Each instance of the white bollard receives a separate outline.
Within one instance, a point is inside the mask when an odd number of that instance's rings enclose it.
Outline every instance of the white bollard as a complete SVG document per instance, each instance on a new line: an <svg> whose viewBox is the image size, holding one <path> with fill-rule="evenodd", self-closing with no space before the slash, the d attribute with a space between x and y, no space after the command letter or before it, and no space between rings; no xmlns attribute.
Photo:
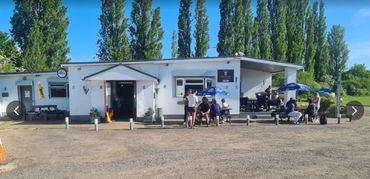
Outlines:
<svg viewBox="0 0 370 179"><path fill-rule="evenodd" d="M308 114L305 114L304 118L305 122L305 124L308 124L308 118L309 118Z"/></svg>
<svg viewBox="0 0 370 179"><path fill-rule="evenodd" d="M69 117L65 117L65 129L69 129Z"/></svg>
<svg viewBox="0 0 370 179"><path fill-rule="evenodd" d="M247 115L246 118L246 125L249 126L250 119L250 115Z"/></svg>
<svg viewBox="0 0 370 179"><path fill-rule="evenodd" d="M129 121L129 126L130 130L133 130L134 129L133 122L133 118L130 118Z"/></svg>
<svg viewBox="0 0 370 179"><path fill-rule="evenodd" d="M161 127L164 128L164 116L162 114L161 119Z"/></svg>
<svg viewBox="0 0 370 179"><path fill-rule="evenodd" d="M99 129L99 125L98 127L99 123L97 118L95 118L94 121L95 127L95 131L98 131Z"/></svg>
<svg viewBox="0 0 370 179"><path fill-rule="evenodd" d="M219 116L216 116L216 126L219 127L219 118L220 120Z"/></svg>

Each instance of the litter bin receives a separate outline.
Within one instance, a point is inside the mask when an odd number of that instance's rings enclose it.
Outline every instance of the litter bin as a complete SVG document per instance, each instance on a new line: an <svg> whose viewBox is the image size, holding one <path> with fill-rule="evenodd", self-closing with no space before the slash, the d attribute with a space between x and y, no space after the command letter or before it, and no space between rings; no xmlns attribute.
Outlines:
<svg viewBox="0 0 370 179"><path fill-rule="evenodd" d="M163 109L161 108L157 108L156 111L157 116L156 117L156 121L160 121L161 119L162 114L163 116Z"/></svg>

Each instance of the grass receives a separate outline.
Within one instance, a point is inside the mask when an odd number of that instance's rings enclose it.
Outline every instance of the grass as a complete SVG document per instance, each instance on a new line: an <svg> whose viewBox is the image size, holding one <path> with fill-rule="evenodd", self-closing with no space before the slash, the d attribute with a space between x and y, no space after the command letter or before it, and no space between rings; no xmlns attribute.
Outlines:
<svg viewBox="0 0 370 179"><path fill-rule="evenodd" d="M344 103L345 104L346 104L351 101L357 101L361 103L365 106L370 106L370 96L345 96L343 97Z"/></svg>

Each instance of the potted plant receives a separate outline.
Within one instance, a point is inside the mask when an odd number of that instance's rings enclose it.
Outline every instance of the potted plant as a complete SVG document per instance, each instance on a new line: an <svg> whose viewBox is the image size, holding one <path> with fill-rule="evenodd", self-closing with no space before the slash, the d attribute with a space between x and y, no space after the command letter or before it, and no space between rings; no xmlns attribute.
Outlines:
<svg viewBox="0 0 370 179"><path fill-rule="evenodd" d="M93 108L90 109L90 113L89 114L90 118L90 122L93 123L95 122L93 121L97 118L99 121L100 119L100 115L98 109L93 107Z"/></svg>
<svg viewBox="0 0 370 179"><path fill-rule="evenodd" d="M145 112L143 121L146 122L150 122L150 123L154 121L154 114L155 114L152 108L148 108L146 114Z"/></svg>

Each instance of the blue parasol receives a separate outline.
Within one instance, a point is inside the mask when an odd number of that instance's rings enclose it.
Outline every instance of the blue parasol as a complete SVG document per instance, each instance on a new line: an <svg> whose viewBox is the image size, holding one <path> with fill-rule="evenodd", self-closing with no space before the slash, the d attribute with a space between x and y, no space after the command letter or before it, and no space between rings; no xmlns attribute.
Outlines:
<svg viewBox="0 0 370 179"><path fill-rule="evenodd" d="M310 92L312 91L310 87L306 85L297 83L290 83L277 89L278 92L293 91L293 90L298 91Z"/></svg>
<svg viewBox="0 0 370 179"><path fill-rule="evenodd" d="M202 92L203 95L217 95L215 94L220 95L228 95L230 94L226 91L218 87L209 87L211 88L204 89Z"/></svg>

